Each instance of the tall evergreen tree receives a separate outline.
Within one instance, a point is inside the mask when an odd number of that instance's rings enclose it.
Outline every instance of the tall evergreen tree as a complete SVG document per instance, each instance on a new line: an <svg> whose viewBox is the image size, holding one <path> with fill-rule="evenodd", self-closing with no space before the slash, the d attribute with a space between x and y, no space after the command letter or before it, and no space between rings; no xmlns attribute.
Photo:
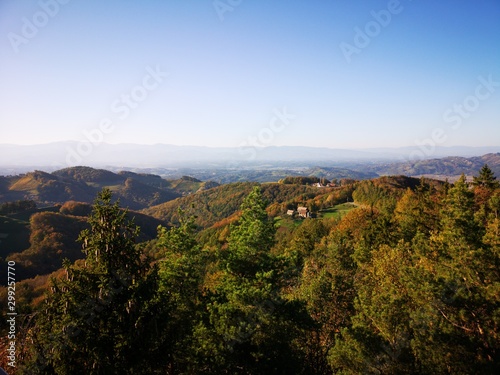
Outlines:
<svg viewBox="0 0 500 375"><path fill-rule="evenodd" d="M462 373L496 373L498 369L498 317L499 300L497 296L498 273L492 265L496 263L494 255L483 242L484 227L474 219L474 193L468 188L463 175L449 190L444 203L439 231L432 234L426 252L417 251L418 257L416 271L412 278L414 287L408 289L415 293L415 304L421 306L416 309L422 313L420 317L425 324L419 324L419 338L414 340L414 349L421 364L428 371ZM429 340L434 343L432 350L428 345Z"/></svg>
<svg viewBox="0 0 500 375"><path fill-rule="evenodd" d="M283 299L280 294L283 263L269 251L274 243L275 227L272 219L268 217L259 187L255 187L241 205L242 214L238 224L232 227L229 239L228 249L222 251L219 270L216 274L216 285L212 288L207 317L204 323L197 326L197 337L199 345L199 358L204 373L231 374L254 374L258 373L289 374L296 373L300 366L291 346L298 333L298 326L294 320L298 315L297 306Z"/></svg>
<svg viewBox="0 0 500 375"><path fill-rule="evenodd" d="M499 187L500 186L493 172L487 164L485 164L481 169L479 172L478 176L474 176L473 179L473 185L475 186L479 186L484 187L488 189L494 189Z"/></svg>
<svg viewBox="0 0 500 375"><path fill-rule="evenodd" d="M37 344L33 349L33 355L24 370L28 374L155 374L163 365L165 342L161 337L163 308L158 298L158 277L156 267L152 267L135 246L135 240L140 229L126 218L127 212L120 209L118 203L111 203L111 190L105 189L99 193L88 221L91 228L82 232L79 238L86 256L83 264L71 264L65 261L66 279L54 280L44 310L39 314L33 340Z"/></svg>
<svg viewBox="0 0 500 375"><path fill-rule="evenodd" d="M474 193L469 188L464 174L455 183L448 193L444 201L444 206L442 212L441 226L442 228L442 234L446 239L446 241L461 242L465 244L477 244L480 237L480 229L474 217Z"/></svg>
<svg viewBox="0 0 500 375"><path fill-rule="evenodd" d="M490 213L490 207L489 202L493 195L496 189L500 188L500 185L495 176L492 170L491 170L486 163L479 172L478 176L474 176L472 184L474 187L475 200L477 212L476 215L477 220L486 223L487 220Z"/></svg>
<svg viewBox="0 0 500 375"><path fill-rule="evenodd" d="M167 326L168 336L174 345L171 352L162 354L169 356L169 373L184 373L197 368L196 357L193 353L197 349L192 347L193 330L198 320L200 313L204 307L204 299L202 293L202 289L207 261L209 254L200 247L195 237L195 226L193 217L186 217L183 211L179 211L180 226L171 228L159 227L156 245L161 258L159 262L160 290L162 301L169 306Z"/></svg>
<svg viewBox="0 0 500 375"><path fill-rule="evenodd" d="M295 297L305 302L308 312L315 324L311 330L304 336L302 345L305 349L306 355L305 363L308 374L331 374L331 369L328 360L328 354L335 342L335 337L343 326L348 325L354 313L354 299L356 295L354 285L354 276L356 272L356 265L352 256L354 251L345 235L336 228L306 259L300 278L300 284L295 293Z"/></svg>

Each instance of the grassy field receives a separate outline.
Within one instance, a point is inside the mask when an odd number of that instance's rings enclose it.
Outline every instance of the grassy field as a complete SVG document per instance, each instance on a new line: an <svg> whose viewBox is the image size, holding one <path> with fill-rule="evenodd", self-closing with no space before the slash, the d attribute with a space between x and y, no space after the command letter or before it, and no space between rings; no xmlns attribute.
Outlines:
<svg viewBox="0 0 500 375"><path fill-rule="evenodd" d="M275 223L278 228L283 227L285 227L293 230L295 228L301 225L303 220L304 219L294 219L290 217L276 217L275 219Z"/></svg>
<svg viewBox="0 0 500 375"><path fill-rule="evenodd" d="M324 218L340 218L346 214L349 211L353 209L358 208L357 207L354 203L350 202L346 203L343 203L332 207L327 209L321 210L319 212L319 217Z"/></svg>
<svg viewBox="0 0 500 375"><path fill-rule="evenodd" d="M320 219L339 218L343 216L349 211L358 207L358 206L351 202L343 203L327 209L320 210L317 217ZM286 227L292 230L297 227L300 226L304 219L298 218L294 218L286 216L281 217L276 217L275 222L278 228L281 227Z"/></svg>

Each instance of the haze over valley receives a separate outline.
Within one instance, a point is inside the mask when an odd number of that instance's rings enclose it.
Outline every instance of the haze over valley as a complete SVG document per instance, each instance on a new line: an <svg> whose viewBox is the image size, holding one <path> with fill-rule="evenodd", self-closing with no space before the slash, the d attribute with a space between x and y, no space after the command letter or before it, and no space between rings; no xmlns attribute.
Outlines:
<svg viewBox="0 0 500 375"><path fill-rule="evenodd" d="M0 374L16 375L119 374L276 374L299 375L368 374L500 374L500 4L498 0L247 1L243 0L117 1L22 0L0 2L0 309Z"/></svg>

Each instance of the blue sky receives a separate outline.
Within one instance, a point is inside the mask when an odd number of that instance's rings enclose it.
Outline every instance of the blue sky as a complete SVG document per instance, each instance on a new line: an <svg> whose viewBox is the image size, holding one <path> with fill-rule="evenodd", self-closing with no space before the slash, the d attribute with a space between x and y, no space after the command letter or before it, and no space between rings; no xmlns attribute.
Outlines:
<svg viewBox="0 0 500 375"><path fill-rule="evenodd" d="M268 1L260 0L175 0L153 1L42 0L34 1L0 0L0 143L29 144L85 139L85 132L109 143L173 144L235 147L251 141L261 146L292 145L343 148L389 147L410 146L435 136L441 145L500 146L500 1L426 0L357 1L339 0ZM287 123L276 122L276 111L290 114ZM102 137L95 135L102 121L111 123ZM162 72L159 80L146 77L156 70Z"/></svg>

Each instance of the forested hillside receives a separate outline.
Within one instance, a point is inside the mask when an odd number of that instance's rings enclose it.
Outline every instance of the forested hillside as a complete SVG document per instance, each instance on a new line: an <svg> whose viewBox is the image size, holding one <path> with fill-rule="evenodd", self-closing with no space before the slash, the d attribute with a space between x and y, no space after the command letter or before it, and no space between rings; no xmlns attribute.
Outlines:
<svg viewBox="0 0 500 375"><path fill-rule="evenodd" d="M0 205L0 233L4 234L0 242L0 256L7 261L15 261L17 265L17 280L22 280L40 275L45 275L60 269L65 258L74 261L85 257L81 250L81 245L77 243L76 239L81 231L88 226L86 217L91 213L92 206L82 202L69 201L62 205L40 209L34 208L34 202L21 201ZM147 241L156 237L156 228L165 222L134 211L129 211L127 215L142 227L138 237L138 241ZM11 207L11 211L15 208L15 212L5 213L6 207ZM0 279L1 285L5 285L6 281L4 275Z"/></svg>
<svg viewBox="0 0 500 375"><path fill-rule="evenodd" d="M136 173L123 171L116 173L106 170L87 167L72 167L48 173L41 171L36 171L16 176L0 177L0 202L6 202L20 200L32 200L42 206L61 204L70 200L91 203L99 191L103 188L109 188L114 194L114 199L120 199L121 206L136 210L166 202L182 196L214 187L219 185L212 181L201 181L185 176L176 180L166 180L157 175Z"/></svg>
<svg viewBox="0 0 500 375"><path fill-rule="evenodd" d="M17 374L121 373L150 374L495 374L500 373L500 187L491 169L485 165L470 184L463 176L453 184L403 177L386 177L331 189L289 184L230 184L178 199L178 206L154 208L160 217L178 225L159 228L156 239L138 245L139 229L112 199L112 192L105 188L99 195L78 240L86 261L65 261L63 271L56 272L52 281L43 276L18 283L23 304L19 309ZM340 218L295 218L279 211L288 204L336 204L346 196L355 201L355 207ZM89 209L73 202L64 211L83 214ZM46 213L32 219L59 218L63 213ZM50 289L44 301L40 294L43 288ZM84 217L73 215L76 224Z"/></svg>
<svg viewBox="0 0 500 375"><path fill-rule="evenodd" d="M206 228L236 213L244 198L258 183L248 182L225 184L217 187L142 210L145 214L155 217L173 225L179 224L179 210L190 212L196 216L195 222L199 227ZM270 203L268 211L273 217L286 213L287 209L295 208L299 205L309 205L317 209L333 205L345 200L351 196L352 186L346 186L342 188L320 188L300 183L296 184L280 183L267 183L261 185L263 197Z"/></svg>

